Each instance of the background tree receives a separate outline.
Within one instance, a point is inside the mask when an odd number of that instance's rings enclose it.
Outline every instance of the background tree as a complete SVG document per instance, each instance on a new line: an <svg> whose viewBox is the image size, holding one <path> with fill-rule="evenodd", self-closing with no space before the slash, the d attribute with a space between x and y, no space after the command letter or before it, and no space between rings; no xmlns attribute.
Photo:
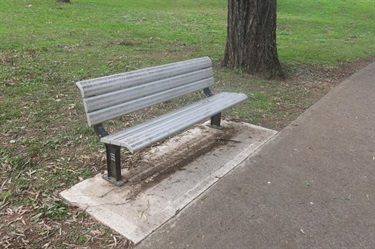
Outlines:
<svg viewBox="0 0 375 249"><path fill-rule="evenodd" d="M276 43L276 0L228 0L228 11L227 40L224 58L221 65L230 68L238 68L248 73L262 73L271 78L277 76L283 77L283 75L278 57Z"/></svg>

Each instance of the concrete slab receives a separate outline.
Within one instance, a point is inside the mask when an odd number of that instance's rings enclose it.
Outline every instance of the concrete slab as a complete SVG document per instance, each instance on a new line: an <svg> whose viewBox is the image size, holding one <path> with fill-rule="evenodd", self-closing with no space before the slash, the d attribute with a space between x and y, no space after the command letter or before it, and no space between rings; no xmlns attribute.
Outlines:
<svg viewBox="0 0 375 249"><path fill-rule="evenodd" d="M278 132L245 123L225 122L223 125L234 130L234 136L229 139L225 137L224 145L214 147L211 151L197 158L179 170L157 182L146 180L152 183L145 188L140 188L140 184L130 184L120 187L114 186L102 179L100 174L84 181L61 193L62 197L71 204L81 208L98 220L137 244L166 222L173 217L230 171L240 164L274 136ZM166 143L151 150L149 160L157 155L162 156L172 150L178 151L181 146L190 144L190 140L199 138L204 133L208 131L200 126L185 132ZM221 132L216 130L212 135L216 132Z"/></svg>

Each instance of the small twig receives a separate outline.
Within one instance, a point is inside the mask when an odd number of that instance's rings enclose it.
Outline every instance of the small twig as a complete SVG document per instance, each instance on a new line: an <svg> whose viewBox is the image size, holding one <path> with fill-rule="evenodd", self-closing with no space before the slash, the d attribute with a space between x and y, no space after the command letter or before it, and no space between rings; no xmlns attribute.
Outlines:
<svg viewBox="0 0 375 249"><path fill-rule="evenodd" d="M224 139L218 138L214 140L218 141L231 142L237 143L241 143L241 141L230 139Z"/></svg>
<svg viewBox="0 0 375 249"><path fill-rule="evenodd" d="M37 240L36 244L37 242L38 244L43 242L50 238L51 237L55 234L57 234L55 233L61 229L59 228L57 228L53 230L49 230L46 235L38 240Z"/></svg>
<svg viewBox="0 0 375 249"><path fill-rule="evenodd" d="M14 223L19 221L22 220L23 217L21 217L17 218L17 219L12 221L7 224L7 226L9 226Z"/></svg>
<svg viewBox="0 0 375 249"><path fill-rule="evenodd" d="M6 203L0 206L0 210L1 210L6 207L6 206L10 204L10 202L6 202ZM3 213L0 213L1 216Z"/></svg>
<svg viewBox="0 0 375 249"><path fill-rule="evenodd" d="M117 245L117 240L115 236L113 236L114 242L114 249Z"/></svg>
<svg viewBox="0 0 375 249"><path fill-rule="evenodd" d="M4 189L5 184L7 184L9 182L10 178L7 178L2 184L0 188L3 189Z"/></svg>
<svg viewBox="0 0 375 249"><path fill-rule="evenodd" d="M148 200L148 204L146 209L140 211L140 215L139 213L140 219L145 218L146 218L146 214L145 213L149 210L150 206L150 202Z"/></svg>

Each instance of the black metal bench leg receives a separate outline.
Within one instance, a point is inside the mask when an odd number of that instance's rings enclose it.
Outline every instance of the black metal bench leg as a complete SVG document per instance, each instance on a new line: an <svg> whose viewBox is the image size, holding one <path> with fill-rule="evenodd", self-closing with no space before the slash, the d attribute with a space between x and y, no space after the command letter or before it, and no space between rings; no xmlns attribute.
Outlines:
<svg viewBox="0 0 375 249"><path fill-rule="evenodd" d="M121 173L121 164L120 151L121 147L113 145L106 144L107 166L107 171L108 171L107 175L103 175L103 178L108 181L118 186L120 186L127 182L127 180L122 178Z"/></svg>
<svg viewBox="0 0 375 249"><path fill-rule="evenodd" d="M221 113L219 113L211 117L211 126L220 127L221 127Z"/></svg>

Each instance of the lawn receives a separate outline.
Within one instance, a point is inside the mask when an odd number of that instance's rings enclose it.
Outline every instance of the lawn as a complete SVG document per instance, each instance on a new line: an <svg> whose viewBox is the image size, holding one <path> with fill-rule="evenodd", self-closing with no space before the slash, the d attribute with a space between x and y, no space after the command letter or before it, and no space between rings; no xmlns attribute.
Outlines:
<svg viewBox="0 0 375 249"><path fill-rule="evenodd" d="M0 165L0 246L11 248L29 247L34 248L73 248L80 246L98 248L115 247L122 248L127 240L94 221L83 212L63 204L57 195L60 191L80 181L104 170L104 150L98 141L92 129L87 127L79 92L74 83L79 80L207 55L215 62L216 91L240 91L249 95L249 101L225 113L226 118L243 121L279 130L287 125L345 77L375 58L375 2L371 0L346 1L342 0L286 0L278 1L278 20L277 41L280 60L288 76L284 81L269 81L245 74L238 70L228 70L218 66L224 52L226 33L226 1L222 0L152 0L135 1L115 0L72 0L72 4L64 4L51 0L0 0ZM162 111L157 108L150 112L130 115L128 121L131 125Z"/></svg>

